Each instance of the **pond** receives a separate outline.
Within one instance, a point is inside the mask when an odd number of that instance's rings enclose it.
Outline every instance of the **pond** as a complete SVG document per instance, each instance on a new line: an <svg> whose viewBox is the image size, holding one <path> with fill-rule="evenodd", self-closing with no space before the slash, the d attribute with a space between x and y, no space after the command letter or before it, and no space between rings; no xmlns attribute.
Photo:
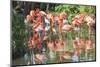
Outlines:
<svg viewBox="0 0 100 67"><path fill-rule="evenodd" d="M32 65L37 64L49 64L56 63L60 63L67 62L65 63L69 62L73 62L86 61L94 61L95 59L95 48L90 50L89 49L87 53L84 52L81 53L80 56L76 56L70 53L74 52L73 51L72 46L71 45L67 45L65 46L67 50L55 52L53 51L49 51L47 48L47 51L39 55L44 55L46 56L46 59L43 59L43 63L40 63L36 61L32 60L31 59L31 55L28 55L27 53L22 57L18 58L14 60L13 61L13 65L27 65L34 64ZM64 59L60 58L62 59L59 58L63 55L65 55L65 57L66 59L62 58ZM67 49L68 48L72 48L71 49ZM42 56L38 56L40 57ZM35 55L35 54L34 53L34 55ZM87 57L86 55L87 54ZM34 56L33 55L33 57L34 57ZM66 57L67 57L68 58L66 58Z"/></svg>

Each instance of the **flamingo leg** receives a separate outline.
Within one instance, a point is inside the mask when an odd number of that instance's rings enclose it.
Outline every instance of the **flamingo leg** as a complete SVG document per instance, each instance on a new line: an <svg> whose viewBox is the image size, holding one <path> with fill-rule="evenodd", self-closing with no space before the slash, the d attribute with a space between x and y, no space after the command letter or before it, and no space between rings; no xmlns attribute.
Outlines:
<svg viewBox="0 0 100 67"><path fill-rule="evenodd" d="M89 41L91 38L91 27L89 25Z"/></svg>

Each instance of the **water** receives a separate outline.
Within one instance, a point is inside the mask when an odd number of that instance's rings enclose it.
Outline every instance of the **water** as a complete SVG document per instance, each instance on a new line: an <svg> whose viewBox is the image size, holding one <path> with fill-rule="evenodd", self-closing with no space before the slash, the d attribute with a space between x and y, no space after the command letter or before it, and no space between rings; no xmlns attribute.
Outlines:
<svg viewBox="0 0 100 67"><path fill-rule="evenodd" d="M85 61L90 61L95 60L95 48L90 50L89 50L87 54L88 54L88 59L85 55L85 51L84 53L83 51L79 58L78 57L73 55L72 58L69 59L65 59L62 61L67 63L68 62L72 62ZM47 64L56 63L60 63L59 56L61 56L63 53L64 52L60 53L52 51L49 51L47 48L46 53L45 53L45 50L43 50L44 52L41 54L45 54L46 56L47 58L48 59L44 60L43 64ZM26 54L22 57L18 58L14 60L13 59L13 64L18 65L26 65L31 64L31 60L30 62L31 57ZM67 45L66 44L65 49L68 49L63 51L66 51L73 52L72 45L70 44L71 45ZM37 64L37 63L36 62L36 64Z"/></svg>

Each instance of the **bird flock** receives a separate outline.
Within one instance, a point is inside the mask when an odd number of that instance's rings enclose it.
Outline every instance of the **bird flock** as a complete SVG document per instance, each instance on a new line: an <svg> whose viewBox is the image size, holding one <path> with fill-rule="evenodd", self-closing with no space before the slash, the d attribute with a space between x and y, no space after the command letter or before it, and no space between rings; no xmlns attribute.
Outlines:
<svg viewBox="0 0 100 67"><path fill-rule="evenodd" d="M82 56L86 57L81 60L86 61L92 60L88 58L91 56L91 53L88 52L95 49L95 42L91 37L91 33L93 32L92 28L95 26L96 22L95 23L95 18L88 14L84 13L79 13L75 15L72 19L72 22L68 23L67 19L68 15L65 11L64 13L64 11L56 15L54 14L55 13L42 11L38 8L34 10L31 10L27 16L26 15L25 22L26 26L28 26L28 30L29 34L27 45L29 50L32 52L31 55L32 60L31 61L35 63L31 63L29 60L28 64L46 64L48 60L53 59L57 58L56 59L58 60L54 63L65 62L77 62L81 61L80 55L81 56L84 52L84 55ZM70 32L77 32L77 33L74 38L71 38L71 40L65 38L65 33L67 33ZM83 24L86 28L87 26L87 32L88 38L86 39L80 37L80 35L82 35L85 33L82 33L83 26L82 26ZM58 35L58 38L52 39L52 35ZM72 51L66 50L69 48L68 46L72 46ZM71 35L67 34L67 36L69 36ZM67 61L67 60L71 60L72 61ZM55 56L57 55L58 57ZM66 47L67 46L67 49Z"/></svg>

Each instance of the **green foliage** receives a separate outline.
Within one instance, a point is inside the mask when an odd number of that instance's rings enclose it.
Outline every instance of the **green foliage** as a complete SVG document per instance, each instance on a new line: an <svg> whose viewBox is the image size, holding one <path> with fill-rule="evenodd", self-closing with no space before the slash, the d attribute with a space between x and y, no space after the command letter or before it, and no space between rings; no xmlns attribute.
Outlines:
<svg viewBox="0 0 100 67"><path fill-rule="evenodd" d="M79 6L77 5L59 5L55 7L55 12L61 13L59 12L65 11L68 15L67 20L68 18L68 22L69 22L73 21L71 20L73 16L74 16L79 12L79 8L78 10Z"/></svg>
<svg viewBox="0 0 100 67"><path fill-rule="evenodd" d="M25 27L24 21L24 17L20 14L12 14L12 45L14 48L15 49L19 48L20 46L21 48L25 47L26 42L27 38L27 33Z"/></svg>
<svg viewBox="0 0 100 67"><path fill-rule="evenodd" d="M84 13L82 12L89 14L94 14L95 16L96 9L95 11L95 6L86 6L80 5L82 6L78 5L64 5L60 4L62 5L56 5L55 8L54 12L59 13L63 11L64 11L68 14L67 18L69 23L71 23L72 19L72 17L76 16L75 15L79 13Z"/></svg>
<svg viewBox="0 0 100 67"><path fill-rule="evenodd" d="M86 12L88 14L95 14L96 11L94 6L80 6L79 8L80 12Z"/></svg>

